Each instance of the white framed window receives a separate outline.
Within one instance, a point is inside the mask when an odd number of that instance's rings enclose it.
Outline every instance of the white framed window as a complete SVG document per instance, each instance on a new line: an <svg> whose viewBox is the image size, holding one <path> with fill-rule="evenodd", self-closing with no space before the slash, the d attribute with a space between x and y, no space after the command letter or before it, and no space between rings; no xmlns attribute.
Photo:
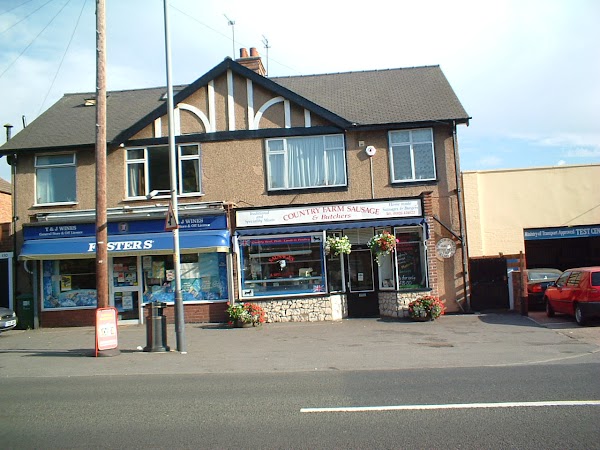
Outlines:
<svg viewBox="0 0 600 450"><path fill-rule="evenodd" d="M76 158L75 153L65 153L67 154L36 155L34 164L36 175L36 204L76 203Z"/></svg>
<svg viewBox="0 0 600 450"><path fill-rule="evenodd" d="M126 150L126 174L127 198L133 198L144 197L154 190L163 191L170 191L170 159L168 145L142 148L131 148ZM202 193L201 174L201 153L199 144L177 145L177 182L179 195L198 195Z"/></svg>
<svg viewBox="0 0 600 450"><path fill-rule="evenodd" d="M419 129L395 131L389 132L390 152L390 160L391 178L392 182L405 182L435 180L436 178L433 131L430 127L426 129Z"/></svg>
<svg viewBox="0 0 600 450"><path fill-rule="evenodd" d="M346 168L344 142L344 135L337 135L314 136L271 139L266 140L268 190L280 190L343 186L347 185L346 176Z"/></svg>

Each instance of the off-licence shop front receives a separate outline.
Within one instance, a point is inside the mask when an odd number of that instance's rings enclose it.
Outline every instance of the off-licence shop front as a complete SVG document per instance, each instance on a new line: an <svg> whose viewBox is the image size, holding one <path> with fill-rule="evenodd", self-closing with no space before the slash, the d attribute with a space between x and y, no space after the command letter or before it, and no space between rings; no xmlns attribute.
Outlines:
<svg viewBox="0 0 600 450"><path fill-rule="evenodd" d="M297 321L334 320L346 317L376 317L381 316L402 317L408 302L429 289L426 250L427 226L420 197L367 202L348 202L269 208L241 208L236 210L236 228L234 236L234 251L237 255L240 300L261 303L271 321ZM394 234L398 240L396 251L381 257L377 264L367 244L372 237L385 231ZM326 254L325 248L326 238L347 236L351 244L351 253L338 255Z"/></svg>
<svg viewBox="0 0 600 450"><path fill-rule="evenodd" d="M94 325L94 311L97 307L95 244L95 223L41 224L24 225L24 241L19 258L25 260L34 277L34 297L37 301L41 327ZM108 222L108 235L109 305L117 308L119 321L123 323L142 323L144 319L143 309L145 304L156 301L174 304L173 234L165 231L165 219L157 219ZM228 302L230 293L230 238L225 214L180 217L180 238L182 293L186 316L206 315L207 305Z"/></svg>

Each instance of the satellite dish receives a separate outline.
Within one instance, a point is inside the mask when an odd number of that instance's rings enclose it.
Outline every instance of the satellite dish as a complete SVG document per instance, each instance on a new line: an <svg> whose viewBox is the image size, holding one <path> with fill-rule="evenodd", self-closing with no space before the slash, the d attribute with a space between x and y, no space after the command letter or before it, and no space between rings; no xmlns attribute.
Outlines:
<svg viewBox="0 0 600 450"><path fill-rule="evenodd" d="M373 146L367 146L365 150L366 154L370 157L374 156L376 153L376 148Z"/></svg>

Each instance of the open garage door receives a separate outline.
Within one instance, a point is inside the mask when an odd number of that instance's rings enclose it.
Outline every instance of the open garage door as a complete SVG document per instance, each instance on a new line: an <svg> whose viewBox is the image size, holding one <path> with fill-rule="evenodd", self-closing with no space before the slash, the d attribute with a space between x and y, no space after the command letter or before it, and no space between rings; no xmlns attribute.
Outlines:
<svg viewBox="0 0 600 450"><path fill-rule="evenodd" d="M565 227L528 229L524 230L525 248L526 259L528 268L550 267L565 270L569 268L600 265L600 225L587 226Z"/></svg>

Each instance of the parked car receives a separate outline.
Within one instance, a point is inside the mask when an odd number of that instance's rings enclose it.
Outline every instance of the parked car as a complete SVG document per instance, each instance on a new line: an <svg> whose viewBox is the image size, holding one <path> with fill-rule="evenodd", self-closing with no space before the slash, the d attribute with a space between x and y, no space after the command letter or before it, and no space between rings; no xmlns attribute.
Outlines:
<svg viewBox="0 0 600 450"><path fill-rule="evenodd" d="M544 295L548 285L557 280L562 273L562 271L558 269L548 268L535 268L533 269L526 269L528 298L528 308L531 310L538 309L543 310L545 306Z"/></svg>
<svg viewBox="0 0 600 450"><path fill-rule="evenodd" d="M562 273L559 278L546 289L544 296L546 307L546 313L548 317L552 317L557 313L567 314L575 317L576 322L580 325L584 325L591 318L595 317L600 318L600 266L594 267L586 267L569 269Z"/></svg>
<svg viewBox="0 0 600 450"><path fill-rule="evenodd" d="M18 320L16 315L13 310L4 307L0 307L0 332L12 329L17 325Z"/></svg>

